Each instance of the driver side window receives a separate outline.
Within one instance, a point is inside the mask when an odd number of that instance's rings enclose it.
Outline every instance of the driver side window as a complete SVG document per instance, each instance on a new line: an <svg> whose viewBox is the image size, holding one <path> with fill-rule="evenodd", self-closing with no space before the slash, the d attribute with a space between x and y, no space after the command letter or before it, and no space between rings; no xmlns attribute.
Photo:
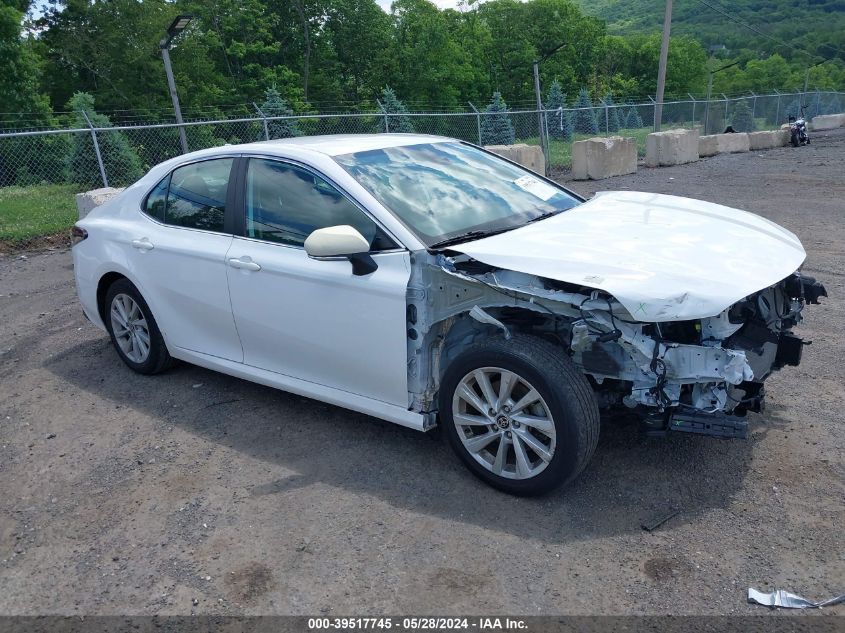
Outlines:
<svg viewBox="0 0 845 633"><path fill-rule="evenodd" d="M250 159L248 164L246 188L246 236L263 240L301 247L310 233L317 229L340 225L351 225L361 233L370 244L370 250L375 251L395 248L396 244L363 212L331 184L309 171L283 162L261 159Z"/></svg>

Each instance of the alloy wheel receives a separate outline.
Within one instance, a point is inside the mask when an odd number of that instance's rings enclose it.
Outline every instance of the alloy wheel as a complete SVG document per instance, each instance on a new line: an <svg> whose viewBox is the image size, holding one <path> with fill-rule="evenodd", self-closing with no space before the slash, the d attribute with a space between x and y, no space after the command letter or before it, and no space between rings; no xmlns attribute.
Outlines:
<svg viewBox="0 0 845 633"><path fill-rule="evenodd" d="M121 293L114 296L111 304L110 315L113 334L120 349L129 360L135 363L140 364L146 361L150 353L150 332L146 317L137 302L129 294Z"/></svg>
<svg viewBox="0 0 845 633"><path fill-rule="evenodd" d="M495 367L484 367L468 372L458 384L453 397L452 406L453 420L464 448L476 461L493 474L510 479L528 479L536 476L546 468L551 461L556 447L556 430L550 409L540 394L526 379L511 371Z"/></svg>

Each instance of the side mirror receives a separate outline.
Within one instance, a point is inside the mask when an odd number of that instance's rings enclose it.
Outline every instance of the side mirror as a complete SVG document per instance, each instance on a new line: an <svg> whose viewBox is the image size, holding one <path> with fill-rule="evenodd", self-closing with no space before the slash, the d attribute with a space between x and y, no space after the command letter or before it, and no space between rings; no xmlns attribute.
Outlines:
<svg viewBox="0 0 845 633"><path fill-rule="evenodd" d="M304 247L308 256L316 258L329 258L346 257L351 262L353 274L359 276L370 274L377 269L377 265L368 253L370 249L369 243L354 227L347 225L339 225L315 230L305 240Z"/></svg>
<svg viewBox="0 0 845 633"><path fill-rule="evenodd" d="M354 228L348 225L339 225L315 230L307 238L304 243L304 247L308 255L315 258L328 257L342 257L355 254L368 252L370 247L366 239Z"/></svg>

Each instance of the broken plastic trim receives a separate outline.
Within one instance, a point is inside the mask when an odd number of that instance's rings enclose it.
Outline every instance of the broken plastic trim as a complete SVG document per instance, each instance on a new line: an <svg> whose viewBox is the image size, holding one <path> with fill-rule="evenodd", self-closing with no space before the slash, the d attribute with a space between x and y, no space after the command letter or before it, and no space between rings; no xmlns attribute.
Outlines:
<svg viewBox="0 0 845 633"><path fill-rule="evenodd" d="M479 322L488 324L499 328L503 331L505 340L511 340L511 334L508 328L500 321L492 316L477 305L475 305L469 312L469 316Z"/></svg>

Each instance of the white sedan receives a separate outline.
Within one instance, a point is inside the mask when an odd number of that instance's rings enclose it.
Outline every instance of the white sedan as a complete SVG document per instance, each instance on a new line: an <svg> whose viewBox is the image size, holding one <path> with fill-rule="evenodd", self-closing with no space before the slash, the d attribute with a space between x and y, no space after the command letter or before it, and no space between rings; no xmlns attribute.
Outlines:
<svg viewBox="0 0 845 633"><path fill-rule="evenodd" d="M300 138L207 149L167 161L75 225L73 254L78 295L87 318L108 332L120 357L131 369L148 375L164 371L174 358L425 431L440 423L453 448L471 471L493 486L513 494L538 494L570 481L582 471L597 445L600 411L623 410L638 414L647 433L682 431L724 436L745 436L745 411L761 409L764 379L776 368L799 363L803 342L790 331L799 322L804 305L826 295L823 286L797 272L806 254L791 232L750 213L689 199L644 193L603 193L588 202L557 184L473 145L442 137L382 134Z"/></svg>

